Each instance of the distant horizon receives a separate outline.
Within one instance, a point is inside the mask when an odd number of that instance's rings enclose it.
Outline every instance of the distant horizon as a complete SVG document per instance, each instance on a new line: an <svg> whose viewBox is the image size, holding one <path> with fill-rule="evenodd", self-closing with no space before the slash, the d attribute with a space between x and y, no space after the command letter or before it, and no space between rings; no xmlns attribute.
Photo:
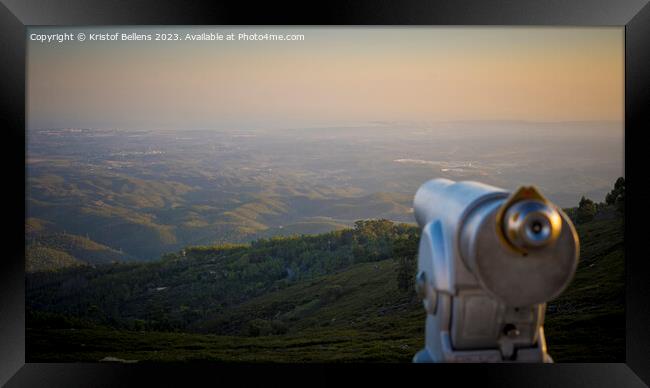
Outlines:
<svg viewBox="0 0 650 388"><path fill-rule="evenodd" d="M624 30L619 27L578 28L556 27L515 28L507 27L417 27L334 27L123 27L28 27L27 94L27 128L128 128L132 129L279 128L324 125L331 123L426 121L431 122L487 121L575 122L592 121L616 121L624 119ZM305 35L302 41L235 41L231 42L167 41L74 41L44 43L28 38L34 34L63 33L110 33L117 32L141 34L159 32L184 34L241 32Z"/></svg>
<svg viewBox="0 0 650 388"><path fill-rule="evenodd" d="M491 123L489 124L504 123L546 124L558 125L559 124L625 124L625 119L617 120L618 119L605 120L564 120L556 121L548 120L544 121L540 120L510 119L491 119L487 120L475 119L467 119L463 120L417 121L363 121L344 123L322 123L305 126L285 126L272 128L254 127L236 128L230 127L218 128L214 127L194 128L140 128L97 126L64 126L50 127L46 126L40 127L29 127L26 131L53 130L76 129L99 130L140 130L149 131L153 130L170 131L200 131L223 130L240 130L244 131L265 130L285 130L318 129L347 128L353 127L366 128L374 126L405 125L424 125L447 124L458 124L463 123L470 124Z"/></svg>

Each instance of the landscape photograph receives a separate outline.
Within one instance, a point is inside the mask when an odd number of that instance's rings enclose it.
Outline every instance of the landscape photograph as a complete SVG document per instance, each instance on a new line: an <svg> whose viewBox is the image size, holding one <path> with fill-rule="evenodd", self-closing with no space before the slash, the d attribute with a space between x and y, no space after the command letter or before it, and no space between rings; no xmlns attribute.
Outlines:
<svg viewBox="0 0 650 388"><path fill-rule="evenodd" d="M580 241L580 260L573 281L561 295L547 303L544 329L549 352L555 362L625 362L624 259L624 32L622 28L462 28L222 27L32 27L28 28L27 85L25 257L26 362L113 362L130 363L203 361L233 363L373 362L408 363L423 344L426 313L414 287L420 231L413 214L413 197L422 183L434 178L480 182L513 191L524 185L534 185L574 221ZM85 38L67 41L28 38L65 33ZM208 39L232 34L233 40ZM127 38L150 35L152 40Z"/></svg>

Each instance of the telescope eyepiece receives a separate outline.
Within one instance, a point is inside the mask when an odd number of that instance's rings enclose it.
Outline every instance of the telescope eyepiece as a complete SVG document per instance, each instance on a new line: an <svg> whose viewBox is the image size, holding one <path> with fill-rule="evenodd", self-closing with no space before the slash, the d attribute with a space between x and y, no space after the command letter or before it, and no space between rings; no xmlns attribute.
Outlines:
<svg viewBox="0 0 650 388"><path fill-rule="evenodd" d="M523 251L540 248L550 245L554 242L560 234L562 225L561 217L557 210L548 204L536 199L516 201L508 207L503 218L503 225L504 235L513 246Z"/></svg>

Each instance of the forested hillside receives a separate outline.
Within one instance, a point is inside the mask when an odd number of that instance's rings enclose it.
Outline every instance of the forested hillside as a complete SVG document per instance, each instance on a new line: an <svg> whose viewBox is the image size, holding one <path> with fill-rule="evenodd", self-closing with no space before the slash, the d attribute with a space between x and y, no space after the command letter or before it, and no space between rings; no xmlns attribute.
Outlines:
<svg viewBox="0 0 650 388"><path fill-rule="evenodd" d="M354 228L313 236L279 237L257 240L248 245L224 245L216 247L192 247L175 254L168 254L159 261L145 264L123 263L96 267L80 267L54 272L35 273L27 278L28 308L90 318L99 323L109 323L121 328L130 328L144 324L148 330L178 330L201 326L201 322L215 318L232 307L261 294L283 289L292 284L345 270L354 264L379 261L391 258L394 242L406 239L416 245L418 232L415 227L383 220L357 222Z"/></svg>
<svg viewBox="0 0 650 388"><path fill-rule="evenodd" d="M248 245L231 245L189 248L152 263L114 264L95 268L77 267L54 272L35 273L27 277L28 361L78 360L95 361L108 357L144 361L148 360L297 361L408 361L423 343L424 313L411 288L418 238L417 227L381 220L357 222L354 228L319 235L260 239ZM620 361L624 359L624 277L622 216L610 205L603 205L588 218L578 222L582 258L574 281L566 292L548 305L546 331L551 352L556 361ZM577 208L574 213L586 214L584 209Z"/></svg>

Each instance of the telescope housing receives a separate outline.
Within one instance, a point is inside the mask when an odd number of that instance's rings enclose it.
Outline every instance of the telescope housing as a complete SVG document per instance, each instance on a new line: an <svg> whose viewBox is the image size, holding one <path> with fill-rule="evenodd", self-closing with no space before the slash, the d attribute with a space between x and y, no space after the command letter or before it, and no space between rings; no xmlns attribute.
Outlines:
<svg viewBox="0 0 650 388"><path fill-rule="evenodd" d="M413 362L553 362L546 349L543 326L546 302L557 296L567 287L574 275L579 259L579 240L572 222L564 212L545 198L533 187L523 187L513 193L481 183L468 181L456 182L446 179L434 179L422 184L414 197L414 215L422 230L418 254L418 273L416 277L416 288L426 311L425 347L414 356Z"/></svg>

